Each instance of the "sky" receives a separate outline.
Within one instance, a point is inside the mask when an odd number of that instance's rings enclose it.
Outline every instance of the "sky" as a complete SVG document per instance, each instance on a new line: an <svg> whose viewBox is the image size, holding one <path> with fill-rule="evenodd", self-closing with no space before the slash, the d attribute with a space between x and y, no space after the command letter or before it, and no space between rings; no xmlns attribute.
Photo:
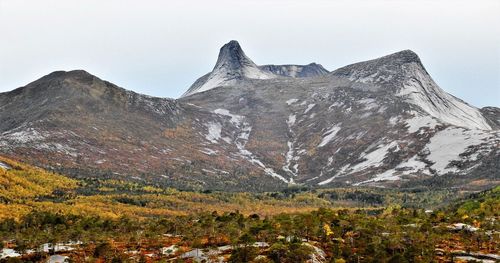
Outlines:
<svg viewBox="0 0 500 263"><path fill-rule="evenodd" d="M7 91L23 86L53 71L81 69L130 90L154 96L177 98L199 77L213 69L220 46L231 40L238 40L246 54L257 64L305 64L316 62L331 70L353 63L375 58L406 49L415 51L435 81L446 91L478 107L500 105L500 0L341 0L337 1L315 0L302 1L292 0L228 0L204 1L184 0L180 1L74 0L0 0L0 92Z"/></svg>

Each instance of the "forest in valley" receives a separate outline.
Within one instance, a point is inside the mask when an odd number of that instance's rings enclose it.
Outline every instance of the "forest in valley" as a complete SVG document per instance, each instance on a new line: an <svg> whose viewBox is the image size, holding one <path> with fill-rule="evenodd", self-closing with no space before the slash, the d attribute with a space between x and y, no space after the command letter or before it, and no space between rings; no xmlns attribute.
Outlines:
<svg viewBox="0 0 500 263"><path fill-rule="evenodd" d="M195 192L159 188L151 185L115 180L77 180L4 158L0 160L7 168L0 168L0 262L247 262L498 262L500 241L500 186L484 192L471 193L457 190L411 189L402 191L370 188L344 188L314 189L291 187L282 191L261 193Z"/></svg>

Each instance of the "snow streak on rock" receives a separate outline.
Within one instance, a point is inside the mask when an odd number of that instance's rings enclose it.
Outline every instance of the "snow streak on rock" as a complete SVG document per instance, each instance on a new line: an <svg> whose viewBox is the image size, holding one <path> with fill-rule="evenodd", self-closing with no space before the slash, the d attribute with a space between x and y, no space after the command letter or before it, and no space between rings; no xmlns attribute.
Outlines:
<svg viewBox="0 0 500 263"><path fill-rule="evenodd" d="M491 151L495 146L496 141L498 144L499 138L497 134L496 139L493 133L489 133L476 130L471 130L462 128L450 127L437 133L432 137L426 148L430 154L425 158L434 164L430 167L436 170L438 174L443 174L447 172L459 172L458 168L449 164L453 161L462 161L465 159L475 161L477 157L481 152L485 153ZM473 148L475 146L480 147L474 151L474 154L464 155L469 148Z"/></svg>
<svg viewBox="0 0 500 263"><path fill-rule="evenodd" d="M250 124L246 121L244 116L232 114L226 109L219 109L221 108L214 110L214 113L225 116L230 117L230 122L236 127L239 132L235 138L234 142L241 156L246 159L252 163L257 165L263 169L265 173L271 176L279 179L287 183L291 183L282 176L276 173L273 169L268 167L261 161L251 152L245 148L246 144L248 141L252 128Z"/></svg>
<svg viewBox="0 0 500 263"><path fill-rule="evenodd" d="M322 140L319 144L318 147L322 147L329 143L341 129L340 124L337 124L324 133L323 136L324 136Z"/></svg>
<svg viewBox="0 0 500 263"><path fill-rule="evenodd" d="M375 150L369 153L365 153L360 157L366 160L350 168L353 170L349 173L352 173L359 172L371 167L378 167L382 165L385 157L389 150L390 149L395 149L396 152L399 148L398 143L396 141L383 145L380 146Z"/></svg>
<svg viewBox="0 0 500 263"><path fill-rule="evenodd" d="M285 165L283 165L282 169L287 172L291 174L293 176L297 176L298 172L298 164L294 165L291 169L290 166L292 165L292 161L295 159L294 154L294 149L295 139L294 141L295 134L292 128L296 121L296 115L292 114L288 118L287 122L289 137L291 137L287 142L288 151L287 152L285 156Z"/></svg>
<svg viewBox="0 0 500 263"><path fill-rule="evenodd" d="M212 122L210 122L206 124L208 130L208 134L206 135L206 139L211 142L216 144L221 137L221 130L222 128L220 123Z"/></svg>
<svg viewBox="0 0 500 263"><path fill-rule="evenodd" d="M440 124L440 122L435 118L431 116L427 115L423 115L417 112L414 112L414 117L406 120L406 124L408 125L408 132L410 133L414 133L418 131L422 128L434 129L436 126Z"/></svg>
<svg viewBox="0 0 500 263"><path fill-rule="evenodd" d="M478 109L450 95L442 90L421 67L418 63L409 63L404 66L405 76L413 76L404 83L402 88L397 95L404 98L408 102L417 106L430 115L444 122L458 126L474 129L491 130L491 128Z"/></svg>

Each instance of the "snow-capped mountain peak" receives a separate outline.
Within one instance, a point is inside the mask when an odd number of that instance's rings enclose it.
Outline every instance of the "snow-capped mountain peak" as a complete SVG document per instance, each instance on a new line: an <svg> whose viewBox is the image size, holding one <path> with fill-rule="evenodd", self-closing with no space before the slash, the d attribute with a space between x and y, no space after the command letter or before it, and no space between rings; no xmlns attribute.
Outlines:
<svg viewBox="0 0 500 263"><path fill-rule="evenodd" d="M410 50L404 50L399 52L368 61L353 64L336 70L330 74L334 76L345 77L352 81L373 84L404 99L407 102L415 106L417 110L425 113L446 123L462 127L474 129L491 130L491 127L486 119L482 115L479 109L447 93L437 85L426 70L417 54Z"/></svg>
<svg viewBox="0 0 500 263"><path fill-rule="evenodd" d="M258 74L254 75L245 73L253 73L251 72L246 72L243 70L250 68L256 69L259 67L249 58L248 58L237 41L233 40L223 46L220 50L217 62L212 72L223 71L228 73L233 72L240 77L258 78L262 78L262 75L272 77L268 74Z"/></svg>
<svg viewBox="0 0 500 263"><path fill-rule="evenodd" d="M224 45L220 50L216 64L211 72L199 78L182 96L183 97L202 92L218 87L229 86L234 86L246 81L254 79L294 78L314 77L328 74L330 72L317 63L311 63L307 65L266 65L260 66L256 64L246 55L237 41L233 40Z"/></svg>
<svg viewBox="0 0 500 263"><path fill-rule="evenodd" d="M215 88L221 86L229 86L245 79L270 79L278 76L264 69L260 69L251 59L247 57L238 42L233 40L223 46L220 50L217 62L212 71L198 79L183 95L183 97Z"/></svg>

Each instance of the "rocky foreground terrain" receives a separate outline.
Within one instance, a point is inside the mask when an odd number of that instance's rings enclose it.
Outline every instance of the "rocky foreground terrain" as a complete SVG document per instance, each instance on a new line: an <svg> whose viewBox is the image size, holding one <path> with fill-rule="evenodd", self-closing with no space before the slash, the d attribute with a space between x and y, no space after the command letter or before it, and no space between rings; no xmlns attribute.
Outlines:
<svg viewBox="0 0 500 263"><path fill-rule="evenodd" d="M415 53L407 50L372 60L354 64L329 72L319 64L297 65L258 65L248 58L235 40L222 47L214 69L200 78L177 100L147 96L124 89L81 70L54 72L18 89L0 94L0 151L3 155L79 178L99 177L152 182L158 185L197 190L260 191L281 189L293 185L316 187L348 186L421 187L457 187L475 189L490 187L500 182L500 109L495 107L476 108L442 90L432 79Z"/></svg>

